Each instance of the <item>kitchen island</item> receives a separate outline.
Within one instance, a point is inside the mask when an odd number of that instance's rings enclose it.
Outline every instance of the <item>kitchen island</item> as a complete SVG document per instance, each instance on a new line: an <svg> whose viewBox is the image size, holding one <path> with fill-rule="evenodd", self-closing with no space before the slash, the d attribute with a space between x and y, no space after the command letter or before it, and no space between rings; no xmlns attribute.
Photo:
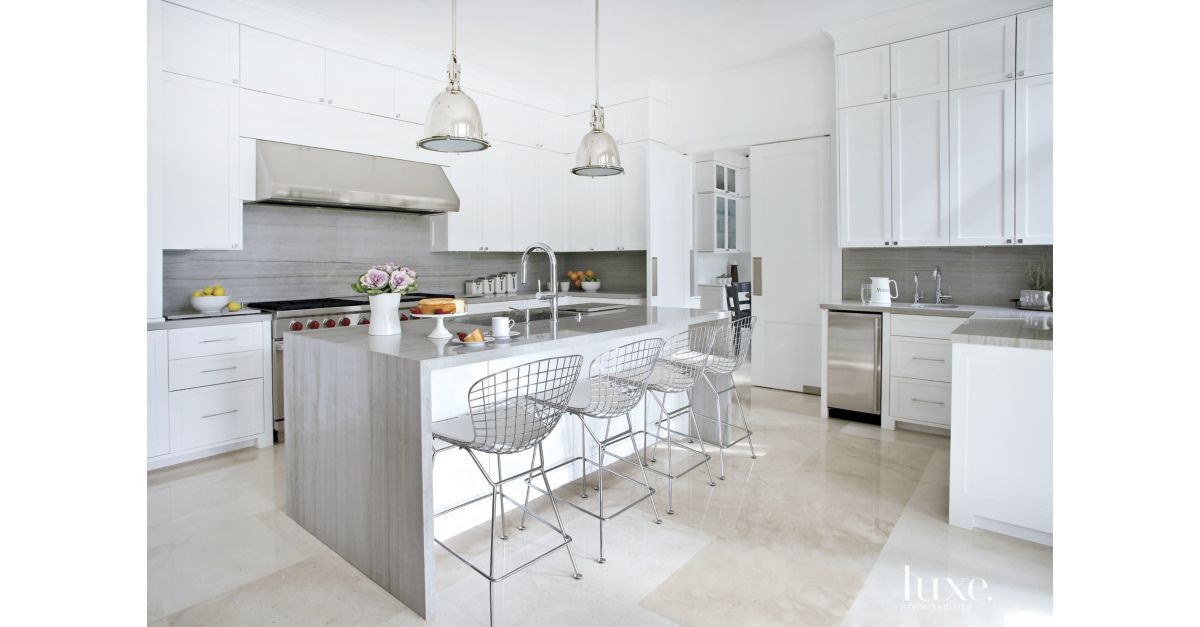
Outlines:
<svg viewBox="0 0 1200 627"><path fill-rule="evenodd" d="M648 337L668 337L692 325L725 318L729 313L658 307L629 306L624 309L517 324L518 338L475 349L425 337L433 327L432 319L403 322L401 336L368 336L366 327L357 326L286 334L284 367L287 423L286 512L290 517L423 618L432 616L434 499L457 501L485 486L476 472L474 483L466 479L475 470L438 459L438 482L433 478L431 423L467 412L467 391L475 381L496 371L549 356L576 354L584 356L584 374L591 358L610 348ZM548 461L579 451L570 421L562 421L545 443ZM450 331L487 330L487 314L447 321ZM552 483L563 484L575 476L551 478Z"/></svg>

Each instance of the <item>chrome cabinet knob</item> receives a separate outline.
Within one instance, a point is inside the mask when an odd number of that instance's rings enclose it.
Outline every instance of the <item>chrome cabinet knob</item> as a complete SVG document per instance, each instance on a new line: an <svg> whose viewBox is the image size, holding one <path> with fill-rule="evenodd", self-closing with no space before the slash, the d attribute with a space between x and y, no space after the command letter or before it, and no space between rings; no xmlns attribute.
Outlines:
<svg viewBox="0 0 1200 627"><path fill-rule="evenodd" d="M324 103L325 101L326 100L322 97L318 99L320 103Z"/></svg>
<svg viewBox="0 0 1200 627"><path fill-rule="evenodd" d="M232 80L232 84L236 84L235 85L239 84L239 79L235 78L233 79Z"/></svg>
<svg viewBox="0 0 1200 627"><path fill-rule="evenodd" d="M894 241L893 240L892 245L898 245L898 241Z"/></svg>
<svg viewBox="0 0 1200 627"><path fill-rule="evenodd" d="M1017 241L1018 244L1023 243L1023 238L1018 238Z"/></svg>
<svg viewBox="0 0 1200 627"><path fill-rule="evenodd" d="M889 98L889 95L885 93L886 94L883 94L882 98L886 100L887 99Z"/></svg>
<svg viewBox="0 0 1200 627"><path fill-rule="evenodd" d="M1019 77L1024 76L1025 72L1025 71L1022 70L1017 72L1017 76Z"/></svg>
<svg viewBox="0 0 1200 627"><path fill-rule="evenodd" d="M897 95L896 93L892 93L891 96L892 99L894 99L898 96Z"/></svg>
<svg viewBox="0 0 1200 627"><path fill-rule="evenodd" d="M1006 243L1010 244L1014 242L1013 241L1012 239L1006 239Z"/></svg>
<svg viewBox="0 0 1200 627"><path fill-rule="evenodd" d="M888 241L886 241L883 243L885 247L886 246L890 245L890 242Z"/></svg>
<svg viewBox="0 0 1200 627"><path fill-rule="evenodd" d="M1006 73L1006 78L1011 79L1013 78L1013 74L1012 73L1008 73L1007 75Z"/></svg>

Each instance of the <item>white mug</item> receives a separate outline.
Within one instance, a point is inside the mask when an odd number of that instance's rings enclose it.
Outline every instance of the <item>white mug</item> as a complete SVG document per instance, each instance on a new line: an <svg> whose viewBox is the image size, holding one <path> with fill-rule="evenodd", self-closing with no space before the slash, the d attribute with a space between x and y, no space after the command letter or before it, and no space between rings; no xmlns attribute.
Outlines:
<svg viewBox="0 0 1200 627"><path fill-rule="evenodd" d="M506 337L510 336L511 329L516 324L516 320L506 317L492 317L492 335L495 337Z"/></svg>

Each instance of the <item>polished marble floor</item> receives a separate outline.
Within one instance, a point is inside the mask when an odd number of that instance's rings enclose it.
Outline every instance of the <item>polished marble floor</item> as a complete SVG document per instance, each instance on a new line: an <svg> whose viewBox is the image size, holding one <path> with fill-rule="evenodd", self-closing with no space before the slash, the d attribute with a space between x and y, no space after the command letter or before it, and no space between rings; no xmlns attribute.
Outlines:
<svg viewBox="0 0 1200 627"><path fill-rule="evenodd" d="M549 556L496 588L498 625L1048 625L1052 609L1052 549L988 532L947 526L948 439L910 431L885 432L875 427L819 418L818 397L752 387L739 378L758 454L756 461L743 444L727 452L727 478L711 488L701 468L675 484L675 515L665 514L665 482L653 475L665 524L655 526L648 505L634 508L605 527L605 565L597 564L596 521L567 507L562 511L583 579L572 580L565 552ZM426 623L290 520L281 510L285 446L248 449L148 474L148 622L154 625L487 625L487 582L438 548L436 618ZM522 533L509 517L509 540L504 542L503 561L514 564L554 543L553 533L535 524ZM453 545L474 558L485 557L489 532L482 526L453 538ZM606 499L632 496L635 485L606 482Z"/></svg>

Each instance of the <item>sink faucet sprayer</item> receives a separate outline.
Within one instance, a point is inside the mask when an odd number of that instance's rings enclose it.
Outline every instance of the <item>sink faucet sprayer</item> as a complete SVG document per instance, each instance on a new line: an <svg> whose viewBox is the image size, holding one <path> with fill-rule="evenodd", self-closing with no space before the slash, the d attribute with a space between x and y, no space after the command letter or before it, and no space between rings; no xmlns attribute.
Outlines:
<svg viewBox="0 0 1200 627"><path fill-rule="evenodd" d="M933 273L933 277L935 281L935 304L943 304L943 301L953 298L952 296L942 293L942 274L940 271L940 267L935 267Z"/></svg>

